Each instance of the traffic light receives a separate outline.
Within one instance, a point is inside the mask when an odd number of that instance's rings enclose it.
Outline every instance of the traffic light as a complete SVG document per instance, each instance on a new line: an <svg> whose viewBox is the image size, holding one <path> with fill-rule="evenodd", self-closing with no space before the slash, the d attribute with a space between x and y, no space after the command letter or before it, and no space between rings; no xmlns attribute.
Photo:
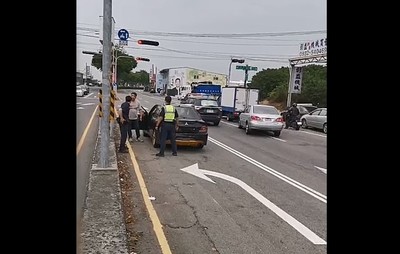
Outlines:
<svg viewBox="0 0 400 254"><path fill-rule="evenodd" d="M235 63L243 63L246 61L243 59L232 59L232 62Z"/></svg>
<svg viewBox="0 0 400 254"><path fill-rule="evenodd" d="M158 41L142 40L138 40L138 44L142 45L146 45L159 46L159 42Z"/></svg>
<svg viewBox="0 0 400 254"><path fill-rule="evenodd" d="M145 61L149 62L151 60L147 58L137 57L134 59L137 61Z"/></svg>

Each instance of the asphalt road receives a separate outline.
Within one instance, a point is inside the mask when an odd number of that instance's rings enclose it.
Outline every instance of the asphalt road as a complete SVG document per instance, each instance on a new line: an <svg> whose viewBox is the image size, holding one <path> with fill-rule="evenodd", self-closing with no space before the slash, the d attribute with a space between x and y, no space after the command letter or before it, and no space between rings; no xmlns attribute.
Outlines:
<svg viewBox="0 0 400 254"><path fill-rule="evenodd" d="M171 250L174 254L181 253L237 253L326 253L327 218L326 206L327 202L326 193L326 135L320 132L307 130L296 131L291 129L283 130L279 139L262 133L246 135L244 131L237 128L237 123L223 120L219 126L209 126L209 142L203 149L178 148L178 157L171 157L171 150L167 148L164 159L156 157L157 149L152 147L148 137L143 143L135 142L131 143L150 196L155 197L153 204L162 225ZM163 97L138 90L138 97L142 105L150 109L154 104L163 102ZM124 91L118 91L119 98L124 99Z"/></svg>
<svg viewBox="0 0 400 254"><path fill-rule="evenodd" d="M84 97L77 97L76 102L76 117L77 121L76 132L77 156L76 179L77 188L76 199L76 210L77 220L79 221L82 215L87 188L88 179L95 147L99 123L96 111L97 113L98 97L97 99L98 88L94 88L90 87L90 93Z"/></svg>

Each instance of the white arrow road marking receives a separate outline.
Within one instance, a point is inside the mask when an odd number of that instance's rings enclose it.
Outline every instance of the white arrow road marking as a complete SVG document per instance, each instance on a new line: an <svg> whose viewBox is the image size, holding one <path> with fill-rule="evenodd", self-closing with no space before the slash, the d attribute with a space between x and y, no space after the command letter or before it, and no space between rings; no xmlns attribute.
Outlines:
<svg viewBox="0 0 400 254"><path fill-rule="evenodd" d="M86 106L93 105L96 103L84 103L86 104L82 104L82 106Z"/></svg>
<svg viewBox="0 0 400 254"><path fill-rule="evenodd" d="M235 183L255 198L281 218L294 228L300 233L314 244L326 244L326 241L321 238L301 223L267 199L251 187L242 181L238 179L225 174L207 170L203 170L198 168L198 162L181 170L208 181L216 183L205 175L213 176Z"/></svg>
<svg viewBox="0 0 400 254"><path fill-rule="evenodd" d="M327 174L327 169L322 168L317 166L313 166L316 168L320 170L324 173Z"/></svg>
<svg viewBox="0 0 400 254"><path fill-rule="evenodd" d="M77 107L77 109L78 109L80 110L85 108L81 107Z"/></svg>
<svg viewBox="0 0 400 254"><path fill-rule="evenodd" d="M321 201L325 203L327 203L327 199L326 195L324 195L314 190L309 187L302 184L271 168L267 166L232 148L214 139L209 136L208 140L213 143L230 152L254 165L263 170L277 177L282 180L303 191L307 193Z"/></svg>

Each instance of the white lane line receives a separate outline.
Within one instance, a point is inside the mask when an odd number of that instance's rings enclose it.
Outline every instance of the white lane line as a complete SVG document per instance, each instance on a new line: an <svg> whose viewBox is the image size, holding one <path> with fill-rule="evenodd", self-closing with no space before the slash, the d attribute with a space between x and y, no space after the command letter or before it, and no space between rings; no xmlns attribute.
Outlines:
<svg viewBox="0 0 400 254"><path fill-rule="evenodd" d="M78 102L75 104L79 105L83 103L82 102Z"/></svg>
<svg viewBox="0 0 400 254"><path fill-rule="evenodd" d="M300 131L300 132L309 134L321 137L325 137L325 138L328 136L324 135L318 134L306 131Z"/></svg>
<svg viewBox="0 0 400 254"><path fill-rule="evenodd" d="M147 100L143 100L144 102L149 103L149 101Z"/></svg>
<svg viewBox="0 0 400 254"><path fill-rule="evenodd" d="M81 110L85 108L82 107L78 107L75 109Z"/></svg>
<svg viewBox="0 0 400 254"><path fill-rule="evenodd" d="M257 161L222 143L217 140L216 140L209 136L208 140L213 143L243 159L261 169L275 176L280 179L297 188L325 203L327 203L327 196L312 189L298 182L267 166Z"/></svg>
<svg viewBox="0 0 400 254"><path fill-rule="evenodd" d="M235 127L239 127L237 125L223 121L220 121L220 122L225 124L228 125Z"/></svg>
<svg viewBox="0 0 400 254"><path fill-rule="evenodd" d="M237 128L239 126L237 125L223 121L221 121L221 123L225 123L224 124L232 126ZM286 142L288 141L279 138L273 137L272 138L274 139L282 142Z"/></svg>
<svg viewBox="0 0 400 254"><path fill-rule="evenodd" d="M287 141L279 138L273 137L272 136L273 139L284 142L288 142Z"/></svg>
<svg viewBox="0 0 400 254"><path fill-rule="evenodd" d="M327 174L327 169L322 168L317 166L313 166L316 168L320 170L324 173Z"/></svg>
<svg viewBox="0 0 400 254"><path fill-rule="evenodd" d="M89 94L84 97L84 98L88 98L89 96L93 95L93 93L89 93Z"/></svg>

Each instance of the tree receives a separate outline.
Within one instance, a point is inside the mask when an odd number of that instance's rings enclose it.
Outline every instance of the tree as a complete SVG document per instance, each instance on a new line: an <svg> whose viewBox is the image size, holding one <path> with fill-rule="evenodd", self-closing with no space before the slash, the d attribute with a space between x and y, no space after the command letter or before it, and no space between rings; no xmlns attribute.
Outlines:
<svg viewBox="0 0 400 254"><path fill-rule="evenodd" d="M134 58L134 56L131 56L122 52L122 51L117 48L115 49L117 58L118 56L117 65L117 77L118 81L117 82L123 77L130 73L137 65L137 61ZM103 55L99 54L97 55L93 55L91 65L98 69L98 70L102 71L102 56ZM124 57L119 57L122 56Z"/></svg>
<svg viewBox="0 0 400 254"><path fill-rule="evenodd" d="M269 69L269 68L261 71L257 73L253 76L250 88L258 88L260 91L260 101L266 99L271 92L278 86L284 84L285 82L288 83L289 79L289 72L288 67L282 67L278 69Z"/></svg>

